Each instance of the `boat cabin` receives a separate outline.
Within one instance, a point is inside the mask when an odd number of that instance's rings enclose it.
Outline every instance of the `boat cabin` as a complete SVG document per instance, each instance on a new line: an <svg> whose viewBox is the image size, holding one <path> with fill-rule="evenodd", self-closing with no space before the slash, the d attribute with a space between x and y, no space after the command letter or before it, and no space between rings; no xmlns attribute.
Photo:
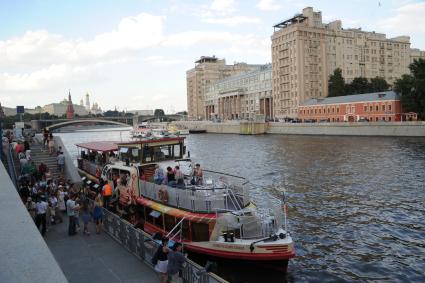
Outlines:
<svg viewBox="0 0 425 283"><path fill-rule="evenodd" d="M100 178L103 167L108 163L113 162L117 160L118 147L117 144L119 142L109 141L99 141L95 142L82 143L76 144L79 152L79 155L77 159L78 167L79 169L84 171L95 177Z"/></svg>
<svg viewBox="0 0 425 283"><path fill-rule="evenodd" d="M135 141L118 143L117 145L120 157L120 160L126 163L138 163L143 164L159 162L170 160L183 159L185 152L184 137L163 137L165 138L151 139L144 139Z"/></svg>

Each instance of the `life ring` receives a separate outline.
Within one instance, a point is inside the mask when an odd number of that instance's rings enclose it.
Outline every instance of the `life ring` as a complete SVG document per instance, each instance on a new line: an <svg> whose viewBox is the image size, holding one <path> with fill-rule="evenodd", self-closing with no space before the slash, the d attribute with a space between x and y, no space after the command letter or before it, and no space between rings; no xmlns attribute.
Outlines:
<svg viewBox="0 0 425 283"><path fill-rule="evenodd" d="M101 176L101 172L100 167L96 166L96 177L100 178L99 177Z"/></svg>
<svg viewBox="0 0 425 283"><path fill-rule="evenodd" d="M167 190L162 187L161 187L158 192L158 196L159 200L163 203L168 203L168 194Z"/></svg>

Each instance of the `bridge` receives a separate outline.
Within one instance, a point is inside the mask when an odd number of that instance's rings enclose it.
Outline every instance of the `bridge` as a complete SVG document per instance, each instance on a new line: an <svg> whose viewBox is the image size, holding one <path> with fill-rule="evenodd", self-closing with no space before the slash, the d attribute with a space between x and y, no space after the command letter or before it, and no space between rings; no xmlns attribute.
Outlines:
<svg viewBox="0 0 425 283"><path fill-rule="evenodd" d="M76 120L70 120L51 125L45 128L50 132L63 127L81 124L98 124L115 125L123 127L129 127L130 125L120 122L107 120L99 119L80 119Z"/></svg>
<svg viewBox="0 0 425 283"><path fill-rule="evenodd" d="M86 118L69 120L67 119L42 120L31 120L31 128L38 132L45 128L46 128L50 131L58 129L63 127L75 125L91 125L96 124L115 125L119 126L128 127L132 126L133 122L132 121L132 117L110 117L105 118L101 117L94 118ZM117 118L122 118L118 120Z"/></svg>
<svg viewBox="0 0 425 283"><path fill-rule="evenodd" d="M169 115L164 115L159 117L151 115L141 115L118 117L102 117L80 118L75 119L71 120L65 119L39 120L32 120L30 125L32 129L38 132L45 128L46 128L50 131L58 129L63 127L82 124L83 125L96 124L100 124L122 126L129 127L143 122L164 121L182 120L186 116L178 114L173 114Z"/></svg>

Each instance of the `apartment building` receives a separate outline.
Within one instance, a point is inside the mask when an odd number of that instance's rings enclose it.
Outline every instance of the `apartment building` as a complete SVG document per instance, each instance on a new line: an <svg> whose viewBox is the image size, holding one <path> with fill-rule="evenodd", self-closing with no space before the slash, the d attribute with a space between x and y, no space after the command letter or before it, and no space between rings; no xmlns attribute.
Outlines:
<svg viewBox="0 0 425 283"><path fill-rule="evenodd" d="M222 119L255 119L257 114L270 119L272 115L272 67L270 63L262 66L257 70L236 75L217 81L208 86L205 94L204 101L205 116L207 120L219 118Z"/></svg>
<svg viewBox="0 0 425 283"><path fill-rule="evenodd" d="M420 50L420 49L413 48L411 49L410 50L410 63L413 63L415 59L416 60L421 59L419 58L425 59L425 51Z"/></svg>
<svg viewBox="0 0 425 283"><path fill-rule="evenodd" d="M246 72L252 71L260 68L262 65L254 65L243 63L236 63L232 65L227 65L224 59L219 59L214 56L211 57L207 56L203 56L195 62L195 67L186 72L187 88L187 104L188 114L190 119L206 119L206 114L204 106L204 98L207 88L213 83L224 78Z"/></svg>
<svg viewBox="0 0 425 283"><path fill-rule="evenodd" d="M307 99L327 97L329 77L336 68L340 68L345 79L348 83L357 77L373 78L377 76L385 78L390 84L403 75L409 72L408 67L411 61L410 40L409 36L401 36L393 38L386 38L386 34L363 31L359 29L343 29L341 21L337 20L326 24L322 22L322 12L314 12L312 7L307 7L299 14L274 26L274 32L272 36L272 60L273 100L274 116L279 118L286 117L296 117L298 113L298 106Z"/></svg>

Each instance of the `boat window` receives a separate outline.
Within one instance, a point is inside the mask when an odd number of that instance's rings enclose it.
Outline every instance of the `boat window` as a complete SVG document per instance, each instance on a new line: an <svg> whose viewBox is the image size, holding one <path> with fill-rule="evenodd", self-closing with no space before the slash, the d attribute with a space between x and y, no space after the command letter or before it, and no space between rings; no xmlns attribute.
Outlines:
<svg viewBox="0 0 425 283"><path fill-rule="evenodd" d="M167 160L172 160L180 158L184 157L183 156L183 147L182 143L178 143L180 144L170 145L156 146L152 147L146 146L143 147L143 155L142 162L144 163L153 162L157 162Z"/></svg>
<svg viewBox="0 0 425 283"><path fill-rule="evenodd" d="M191 223L192 241L208 241L209 239L209 231L208 224L202 223L197 223L193 222Z"/></svg>
<svg viewBox="0 0 425 283"><path fill-rule="evenodd" d="M175 227L176 223L176 218L173 216L166 214L164 215L165 225L165 230L169 232ZM177 230L178 232L178 229Z"/></svg>
<svg viewBox="0 0 425 283"><path fill-rule="evenodd" d="M125 162L127 160L130 162L134 163L139 162L140 158L139 155L139 149L137 148L133 148L129 147L131 148L120 148L120 160Z"/></svg>
<svg viewBox="0 0 425 283"><path fill-rule="evenodd" d="M185 239L189 239L189 234L190 230L189 221L187 220L183 220L182 225L182 238Z"/></svg>

